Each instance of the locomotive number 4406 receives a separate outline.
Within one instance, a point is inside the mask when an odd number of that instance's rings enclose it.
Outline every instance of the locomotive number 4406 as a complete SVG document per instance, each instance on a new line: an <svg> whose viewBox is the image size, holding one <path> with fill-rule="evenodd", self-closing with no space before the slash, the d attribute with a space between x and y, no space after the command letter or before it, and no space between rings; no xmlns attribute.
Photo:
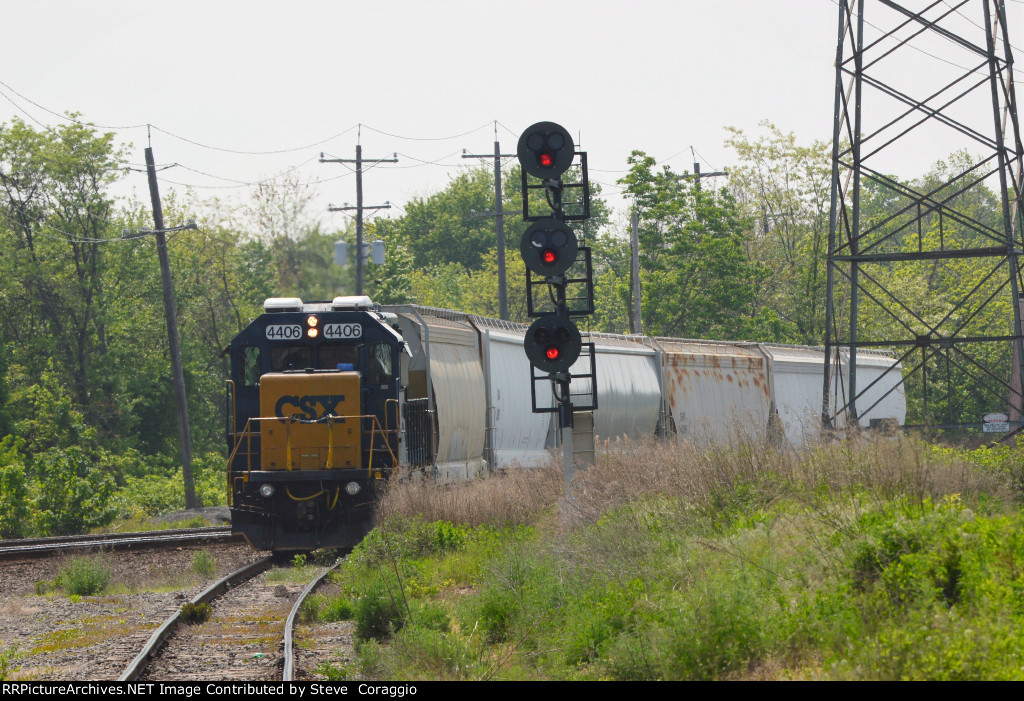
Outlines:
<svg viewBox="0 0 1024 701"><path fill-rule="evenodd" d="M266 326L266 338L270 340L285 340L300 339L302 336L302 329L300 325L280 324L274 324Z"/></svg>
<svg viewBox="0 0 1024 701"><path fill-rule="evenodd" d="M360 338L362 335L362 328L360 324L344 323L329 323L324 326L324 337L330 339L349 339Z"/></svg>

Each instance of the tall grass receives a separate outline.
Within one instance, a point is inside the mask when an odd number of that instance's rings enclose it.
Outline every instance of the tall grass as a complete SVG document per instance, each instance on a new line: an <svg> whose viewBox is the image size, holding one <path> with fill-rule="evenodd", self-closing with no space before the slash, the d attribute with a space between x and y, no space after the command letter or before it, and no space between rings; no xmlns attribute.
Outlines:
<svg viewBox="0 0 1024 701"><path fill-rule="evenodd" d="M536 468L523 468L514 465L489 477L461 483L442 483L420 478L411 479L391 484L384 499L380 501L379 512L383 520L399 517L419 517L429 521L442 520L472 526L485 525L523 525L531 522L557 502L563 483L561 468L552 464Z"/></svg>
<svg viewBox="0 0 1024 701"><path fill-rule="evenodd" d="M1019 562L1024 561L1019 452L947 449L908 437L874 435L812 445L800 451L751 444L701 448L688 443L619 440L603 445L595 466L579 471L567 498L558 460L541 470L517 470L466 485L397 484L382 501L380 526L350 559L345 605L378 627L361 629L360 660L365 674L404 679L466 679L975 678L1024 677L1024 607L1019 604Z"/></svg>
<svg viewBox="0 0 1024 701"><path fill-rule="evenodd" d="M729 503L763 507L781 498L796 498L821 506L851 495L881 501L900 495L919 501L956 493L969 500L981 495L998 500L1011 499L1019 476L1008 469L980 466L970 453L939 449L915 437L867 434L844 441L822 442L797 450L753 443L707 448L683 441L660 441L652 439L604 441L595 466L577 470L570 499L565 499L561 457L553 457L547 465L537 468L510 467L489 477L466 483L439 483L426 480L411 480L393 484L380 503L379 514L383 521L396 517L419 517L428 521L443 520L470 526L533 524L540 515L559 507L566 522L575 527L594 523L605 513L627 503L654 496L681 500L690 509L713 515Z"/></svg>

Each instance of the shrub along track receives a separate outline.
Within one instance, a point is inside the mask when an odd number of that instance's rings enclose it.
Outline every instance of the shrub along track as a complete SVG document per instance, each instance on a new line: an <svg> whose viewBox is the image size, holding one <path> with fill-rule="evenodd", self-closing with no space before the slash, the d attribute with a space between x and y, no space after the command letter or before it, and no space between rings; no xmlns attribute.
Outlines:
<svg viewBox="0 0 1024 701"><path fill-rule="evenodd" d="M269 681L294 678L294 624L301 602L323 579L329 569L304 588L300 585L267 583L265 572L271 564L270 558L265 558L222 579L194 598L189 604L209 604L213 611L206 622L187 624L182 611L175 612L151 638L146 647L122 673L119 680L174 681L210 680L227 681Z"/></svg>

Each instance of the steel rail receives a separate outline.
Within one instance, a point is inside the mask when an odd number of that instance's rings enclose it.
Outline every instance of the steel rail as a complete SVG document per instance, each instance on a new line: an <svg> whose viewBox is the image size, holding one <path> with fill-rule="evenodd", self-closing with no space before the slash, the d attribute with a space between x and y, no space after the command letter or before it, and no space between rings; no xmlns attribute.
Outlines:
<svg viewBox="0 0 1024 701"><path fill-rule="evenodd" d="M183 529L117 534L104 534L41 538L0 541L0 557L51 552L68 549L75 549L99 547L123 547L133 545L163 544L212 540L228 540L232 538L232 527L217 527L215 528Z"/></svg>
<svg viewBox="0 0 1024 701"><path fill-rule="evenodd" d="M341 562L340 559L326 569L305 587L294 604L287 618L284 633L283 681L294 681L295 665L295 648L293 642L295 620L302 604L309 594L321 583L324 578L338 567Z"/></svg>
<svg viewBox="0 0 1024 701"><path fill-rule="evenodd" d="M181 607L163 623L152 635L149 640L136 657L121 674L117 681L133 681L138 680L157 651L176 629L181 617ZM245 566L217 581L187 603L195 605L211 601L229 588L256 576L272 566L273 558L268 556Z"/></svg>

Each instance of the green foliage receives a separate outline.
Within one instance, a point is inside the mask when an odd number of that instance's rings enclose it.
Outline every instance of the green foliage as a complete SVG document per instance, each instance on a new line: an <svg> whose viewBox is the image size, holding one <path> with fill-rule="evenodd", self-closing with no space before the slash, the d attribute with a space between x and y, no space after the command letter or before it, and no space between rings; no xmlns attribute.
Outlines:
<svg viewBox="0 0 1024 701"><path fill-rule="evenodd" d="M630 172L619 181L634 200L640 219L639 238L644 330L647 334L694 338L743 339L764 337L763 328L773 320L767 311L760 313L754 303L759 284L768 274L767 268L747 254L742 233L748 227L736 202L726 190L715 191L708 186L700 187L674 173L665 165L660 173L654 170L655 160L641 151L634 151L629 159Z"/></svg>
<svg viewBox="0 0 1024 701"><path fill-rule="evenodd" d="M192 565L192 569L195 573L204 578L209 579L213 578L216 573L216 566L217 568L216 558L206 550L204 549L194 554Z"/></svg>
<svg viewBox="0 0 1024 701"><path fill-rule="evenodd" d="M759 124L764 133L754 141L739 129L731 128L726 144L734 149L739 159L739 165L730 169L730 181L747 224L745 243L752 257L767 266L772 274L761 280L755 304L760 307L757 314L776 319L765 328L770 334L757 339L819 345L824 337L824 319L826 248L829 225L831 174L831 144L817 140L808 146L798 145L793 132L785 133L767 120Z"/></svg>
<svg viewBox="0 0 1024 701"><path fill-rule="evenodd" d="M0 442L0 538L16 538L25 537L29 531L30 508L29 497L29 482L24 463L25 458L21 451L25 441L6 435Z"/></svg>
<svg viewBox="0 0 1024 701"><path fill-rule="evenodd" d="M148 474L125 477L123 486L112 497L118 513L124 517L140 514L146 516L157 516L185 509L184 486L180 468L169 461L151 459L142 462L147 465ZM224 458L213 452L193 458L192 469L196 494L200 504L208 506L222 505L226 503L226 493L223 474Z"/></svg>
<svg viewBox="0 0 1024 701"><path fill-rule="evenodd" d="M406 612L397 581L389 581L387 577L382 576L367 588L363 594L354 604L355 638L361 641L384 639L402 628L406 621Z"/></svg>
<svg viewBox="0 0 1024 701"><path fill-rule="evenodd" d="M888 496L859 462L871 456L851 444L833 456L823 473L759 472L690 494L640 496L608 509L593 525L577 527L571 534L538 536L534 530L456 529L451 539L434 523L392 520L386 533L371 537L367 550L345 565L346 598L364 609L365 629L358 651L362 672L383 679L601 679L646 680L763 678L972 679L1021 678L1023 606L1020 599L1020 565L1024 560L1023 516L986 496L984 509L968 507L957 493L933 499L924 494ZM942 463L988 475L1004 470L1002 451L985 450L966 462L971 451L925 451L922 469L936 480ZM759 457L737 449L706 456L719 461L749 462ZM474 573L469 586L452 584L453 563ZM851 471L850 487L836 488L836 472Z"/></svg>
<svg viewBox="0 0 1024 701"><path fill-rule="evenodd" d="M352 671L346 666L336 666L328 662L323 662L315 669L315 673L323 677L328 681L346 681L352 678Z"/></svg>
<svg viewBox="0 0 1024 701"><path fill-rule="evenodd" d="M92 528L105 525L111 522L115 515L115 510L109 502L114 491L114 478L103 471L103 467L90 460L82 450L73 447L65 449L50 449L37 456L34 462L39 481L39 492L34 504L37 532L48 535L62 535L82 533Z"/></svg>
<svg viewBox="0 0 1024 701"><path fill-rule="evenodd" d="M197 625L209 621L212 615L212 608L210 604L206 603L196 603L188 602L181 607L180 614L180 620L188 625Z"/></svg>
<svg viewBox="0 0 1024 701"><path fill-rule="evenodd" d="M0 646L0 681L5 681L9 680L12 674L20 669L20 665L15 664L19 656L17 643L9 645L4 645Z"/></svg>
<svg viewBox="0 0 1024 701"><path fill-rule="evenodd" d="M351 602L347 599L343 597L337 597L328 602L320 611L318 616L319 620L327 622L332 622L352 619L354 614L354 608Z"/></svg>
<svg viewBox="0 0 1024 701"><path fill-rule="evenodd" d="M420 520L402 519L393 519L373 530L353 550L350 556L350 560L368 565L374 565L403 558L415 558L437 553L457 551L464 545L468 537L468 530L464 527L441 521L428 523Z"/></svg>
<svg viewBox="0 0 1024 701"><path fill-rule="evenodd" d="M109 585L113 572L103 556L74 556L59 572L54 584L72 596L92 596L102 593Z"/></svg>

